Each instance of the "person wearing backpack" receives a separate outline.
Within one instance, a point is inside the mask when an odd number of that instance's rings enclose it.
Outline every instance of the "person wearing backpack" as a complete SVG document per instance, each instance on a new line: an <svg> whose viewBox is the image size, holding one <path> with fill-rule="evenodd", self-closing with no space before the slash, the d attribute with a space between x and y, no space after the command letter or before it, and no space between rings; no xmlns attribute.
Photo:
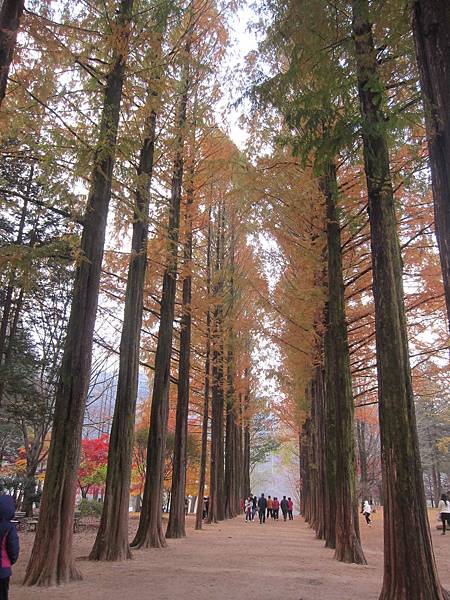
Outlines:
<svg viewBox="0 0 450 600"><path fill-rule="evenodd" d="M11 567L17 560L19 555L19 541L15 525L10 521L14 517L15 509L15 505L13 497L8 495L0 495L0 600L8 600L9 583L12 572Z"/></svg>

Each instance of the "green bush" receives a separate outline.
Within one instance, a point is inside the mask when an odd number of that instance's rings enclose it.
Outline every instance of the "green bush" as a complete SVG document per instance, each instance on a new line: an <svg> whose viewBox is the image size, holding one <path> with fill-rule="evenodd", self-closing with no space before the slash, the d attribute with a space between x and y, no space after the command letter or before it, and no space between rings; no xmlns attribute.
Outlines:
<svg viewBox="0 0 450 600"><path fill-rule="evenodd" d="M81 513L82 516L101 516L102 511L103 507L103 503L95 500L81 499L78 505L78 509Z"/></svg>

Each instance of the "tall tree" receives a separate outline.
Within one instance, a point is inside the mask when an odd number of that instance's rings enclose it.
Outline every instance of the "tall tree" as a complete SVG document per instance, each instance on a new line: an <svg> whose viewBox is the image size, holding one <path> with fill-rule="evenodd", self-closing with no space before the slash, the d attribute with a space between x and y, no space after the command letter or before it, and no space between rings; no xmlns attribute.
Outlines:
<svg viewBox="0 0 450 600"><path fill-rule="evenodd" d="M5 96L9 71L13 56L19 27L24 8L24 0L3 0L0 9L0 107Z"/></svg>
<svg viewBox="0 0 450 600"><path fill-rule="evenodd" d="M94 327L97 309L101 269L110 196L120 109L130 34L133 0L121 0L117 7L117 13L114 26L112 61L105 86L102 113L89 194L83 222L83 231L81 241L81 256L76 271L72 303L55 403L55 411L50 449L38 528L25 579L25 585L50 585L80 579L81 575L74 563L72 551L74 508L76 489L76 471L79 459L81 436L91 364Z"/></svg>
<svg viewBox="0 0 450 600"><path fill-rule="evenodd" d="M217 208L215 239L215 259L214 264L212 294L215 304L213 312L212 339L212 354L211 429L210 480L210 493L208 522L211 523L223 520L224 516L224 416L224 375L223 304L223 264L224 252L223 247L224 235L223 231L224 223L224 214L225 208L221 199Z"/></svg>
<svg viewBox="0 0 450 600"><path fill-rule="evenodd" d="M178 382L178 390L174 452L171 494L171 504L168 524L165 538L176 538L185 537L185 499L186 477L187 440L190 386L190 368L192 316L191 312L192 292L192 246L193 242L192 221L192 215L194 196L193 182L194 168L193 163L189 170L189 181L186 196L185 219L185 234L183 258L184 275L182 285L182 304ZM195 124L194 126L194 139L195 137ZM194 112L196 107L194 102Z"/></svg>
<svg viewBox="0 0 450 600"><path fill-rule="evenodd" d="M327 400L330 404L334 413L335 433L335 489L330 491L336 495L336 516L335 520L336 532L335 558L340 561L367 564L360 541L355 474L354 422L354 411L347 332L344 302L344 286L342 266L340 226L337 204L338 187L335 164L326 163L323 184L327 210L327 252L328 262L327 275L328 283L327 326L325 350L325 360L327 379Z"/></svg>
<svg viewBox="0 0 450 600"><path fill-rule="evenodd" d="M137 186L134 194L135 198L131 254L128 272L120 349L119 370L115 405L110 440L105 498L99 530L89 560L121 560L131 558L128 535L129 497L134 437L134 428L138 385L141 331L143 310L144 287L147 264L147 247L149 207L155 145L158 105L160 101L157 89L161 71L161 49L169 12L170 2L163 2L156 18L156 24L152 33L155 38L150 55L151 76L147 92L147 114L143 129L143 139L137 171Z"/></svg>
<svg viewBox="0 0 450 600"><path fill-rule="evenodd" d="M433 552L427 515L418 444L407 339L402 280L402 265L398 235L383 106L383 86L378 70L376 50L374 45L368 0L352 0L352 23L361 114L364 158L368 195L376 327L376 341L384 500L384 579L380 600L423 600L432 598L438 600L449 597L440 585Z"/></svg>
<svg viewBox="0 0 450 600"><path fill-rule="evenodd" d="M176 125L177 131L171 190L171 195L167 237L167 265L164 272L160 311L160 320L156 356L147 452L147 462L143 501L138 530L132 543L132 547L166 547L166 542L162 524L161 506L163 486L165 449L167 429L170 377L170 367L172 350L177 272L180 206L184 168L184 148L187 104L190 85L190 63L191 37L189 33L184 50L184 61L181 69L180 92Z"/></svg>
<svg viewBox="0 0 450 600"><path fill-rule="evenodd" d="M417 59L425 108L425 115L432 180L435 220L435 228L439 249L447 310L447 322L450 329L450 160L450 44L450 4L445 0L414 0L412 4L413 10L413 27Z"/></svg>
<svg viewBox="0 0 450 600"><path fill-rule="evenodd" d="M206 292L208 304L206 315L206 327L204 376L202 434L201 441L201 457L199 478L198 497L195 529L201 529L203 520L203 500L205 491L207 458L208 436L209 408L210 383L211 367L210 361L211 349L211 308L209 304L210 299L211 285L211 205L208 211L207 253L206 264Z"/></svg>

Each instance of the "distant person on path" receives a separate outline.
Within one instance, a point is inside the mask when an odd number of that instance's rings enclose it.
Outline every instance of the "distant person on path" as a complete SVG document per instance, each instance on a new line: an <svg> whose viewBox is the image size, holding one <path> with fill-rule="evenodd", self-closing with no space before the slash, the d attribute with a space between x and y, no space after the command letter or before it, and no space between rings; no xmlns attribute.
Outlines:
<svg viewBox="0 0 450 600"><path fill-rule="evenodd" d="M19 554L19 541L15 525L10 521L14 517L15 509L15 505L13 497L8 495L0 495L0 600L8 600L9 583L12 572L11 566L17 561Z"/></svg>
<svg viewBox="0 0 450 600"><path fill-rule="evenodd" d="M261 496L258 501L259 517L260 524L266 523L265 522L266 518L267 500L264 496L264 493L262 493Z"/></svg>
<svg viewBox="0 0 450 600"><path fill-rule="evenodd" d="M203 502L203 519L207 519L208 515L209 507L209 497L204 497Z"/></svg>
<svg viewBox="0 0 450 600"><path fill-rule="evenodd" d="M254 496L252 496L252 520L254 520L257 510L257 499L256 495Z"/></svg>
<svg viewBox="0 0 450 600"><path fill-rule="evenodd" d="M371 521L370 517L372 510L370 503L366 500L364 502L363 508L361 512L362 512L366 520L367 525L371 526Z"/></svg>
<svg viewBox="0 0 450 600"><path fill-rule="evenodd" d="M450 526L450 502L446 494L442 494L441 499L438 505L438 509L440 513L440 517L443 525L442 535L445 535L446 531L446 525Z"/></svg>
<svg viewBox="0 0 450 600"><path fill-rule="evenodd" d="M289 520L293 520L293 502L291 498L289 496L288 499L288 514Z"/></svg>
<svg viewBox="0 0 450 600"><path fill-rule="evenodd" d="M279 507L280 505L277 497L274 497L272 505L272 516L274 520L278 520L279 516Z"/></svg>
<svg viewBox="0 0 450 600"><path fill-rule="evenodd" d="M287 520L288 506L288 501L286 498L286 496L283 496L283 498L280 503L280 507L282 511L283 516L283 520L286 521Z"/></svg>
<svg viewBox="0 0 450 600"><path fill-rule="evenodd" d="M269 495L267 499L267 518L272 517L273 515L273 501L270 495Z"/></svg>
<svg viewBox="0 0 450 600"><path fill-rule="evenodd" d="M251 495L245 500L245 522L251 522L253 519L252 508L253 510L253 503Z"/></svg>

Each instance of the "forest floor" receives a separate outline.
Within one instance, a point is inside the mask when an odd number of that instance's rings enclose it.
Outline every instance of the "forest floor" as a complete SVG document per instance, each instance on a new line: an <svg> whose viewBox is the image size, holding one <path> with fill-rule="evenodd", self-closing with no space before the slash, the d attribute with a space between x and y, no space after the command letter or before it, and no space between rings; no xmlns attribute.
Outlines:
<svg viewBox="0 0 450 600"><path fill-rule="evenodd" d="M201 531L193 531L194 517L190 515L187 520L188 536L184 539L168 541L168 547L161 550L142 550L133 552L134 560L121 563L92 563L85 559L91 548L95 537L94 527L74 535L75 553L84 581L49 589L24 588L20 585L35 534L27 533L21 534L22 554L15 569L10 596L11 600L115 600L138 599L173 600L179 598L186 600L238 600L251 598L255 600L349 600L354 599L377 600L382 580L382 512L374 514L374 526L369 528L361 521L362 542L369 565L363 566L342 564L334 560L332 551L324 548L323 542L316 539L311 529L298 517L289 522L244 523L243 518L207 526ZM436 528L436 514L430 514L434 548L442 583L450 590L450 573L448 567L450 535L444 536ZM136 530L137 518L132 520L132 530Z"/></svg>

